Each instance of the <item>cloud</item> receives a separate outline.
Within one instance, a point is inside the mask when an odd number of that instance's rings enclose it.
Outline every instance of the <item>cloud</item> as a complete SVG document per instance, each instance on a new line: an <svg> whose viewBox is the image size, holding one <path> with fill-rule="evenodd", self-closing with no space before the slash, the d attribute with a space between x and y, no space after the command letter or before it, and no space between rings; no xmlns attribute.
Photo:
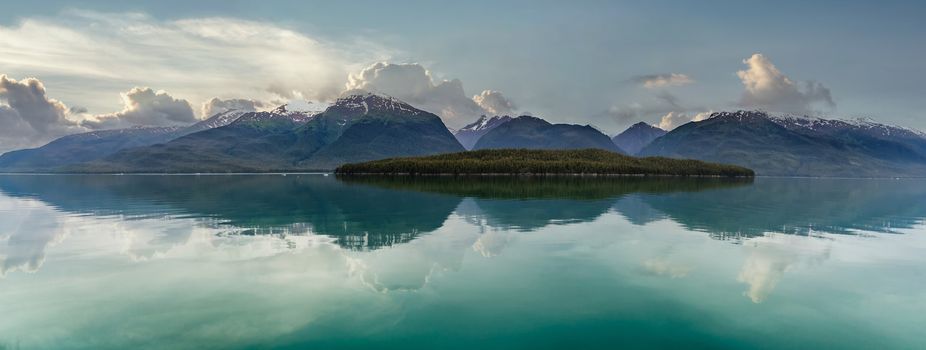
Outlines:
<svg viewBox="0 0 926 350"><path fill-rule="evenodd" d="M348 37L335 42L327 42L271 22L223 18L193 18L174 20L161 20L139 13L103 13L83 11L67 11L57 16L25 18L11 26L0 26L0 65L7 74L26 74L46 77L45 82L59 87L58 98L83 106L94 113L104 113L116 108L110 100L99 96L112 96L132 86L155 86L198 105L216 96L245 96L265 101L297 92L310 100L328 100L337 97L349 72L359 69L366 63L390 58L393 52L374 43Z"/></svg>
<svg viewBox="0 0 926 350"><path fill-rule="evenodd" d="M19 82L4 75L0 75L0 99L4 99L11 109L16 111L31 128L39 132L46 132L54 128L64 125L72 125L73 123L66 119L65 115L68 111L67 107L59 101L47 97L45 87L37 78L27 78Z"/></svg>
<svg viewBox="0 0 926 350"><path fill-rule="evenodd" d="M801 83L794 82L786 76L764 55L756 53L742 62L747 65L748 69L736 72L746 89L739 103L742 107L759 107L781 112L806 113L812 113L814 105L821 104L830 108L835 108L836 106L829 89L820 83L812 81Z"/></svg>
<svg viewBox="0 0 926 350"><path fill-rule="evenodd" d="M689 85L695 81L686 74L674 73L663 73L661 74L655 74L638 76L634 78L634 81L640 84L647 89L653 89L665 87Z"/></svg>
<svg viewBox="0 0 926 350"><path fill-rule="evenodd" d="M659 121L653 124L665 130L669 131L681 125L691 121L697 121L707 119L714 111L701 106L693 106L682 103L678 97L666 91L662 90L651 96L651 99L645 103L632 103L627 105L613 106L605 113L618 120L618 122L624 124L640 120L651 120L655 117L659 117Z"/></svg>
<svg viewBox="0 0 926 350"><path fill-rule="evenodd" d="M48 97L43 83L36 78L29 78L18 81L5 75L0 75L0 153L11 149L37 146L57 137L84 130L75 122L67 118L69 110L62 102Z"/></svg>
<svg viewBox="0 0 926 350"><path fill-rule="evenodd" d="M232 110L251 111L255 111L266 106L263 102L249 99L232 99L222 100L217 98L213 98L203 104L201 115L203 118L207 118L216 114Z"/></svg>
<svg viewBox="0 0 926 350"><path fill-rule="evenodd" d="M150 88L135 87L129 91L121 94L124 107L122 111L110 114L98 115L84 121L81 124L93 129L121 127L134 125L157 126L186 125L191 124L197 121L190 104L186 100L174 98L165 91L155 91Z"/></svg>
<svg viewBox="0 0 926 350"><path fill-rule="evenodd" d="M491 90L484 90L481 94L473 96L473 101L491 115L511 115L518 108L500 92Z"/></svg>
<svg viewBox="0 0 926 350"><path fill-rule="evenodd" d="M430 72L418 63L402 64L379 62L350 75L343 94L349 94L361 91L376 92L392 96L409 103L418 108L440 115L449 126L460 126L483 114L497 114L492 111L503 111L507 108L512 109L514 105L498 92L487 90L471 99L466 96L461 81L457 79L436 81Z"/></svg>
<svg viewBox="0 0 926 350"><path fill-rule="evenodd" d="M694 121L699 121L707 119L714 112L712 111L694 113L684 112L673 112L666 113L661 119L658 125L661 129L670 131L679 126Z"/></svg>

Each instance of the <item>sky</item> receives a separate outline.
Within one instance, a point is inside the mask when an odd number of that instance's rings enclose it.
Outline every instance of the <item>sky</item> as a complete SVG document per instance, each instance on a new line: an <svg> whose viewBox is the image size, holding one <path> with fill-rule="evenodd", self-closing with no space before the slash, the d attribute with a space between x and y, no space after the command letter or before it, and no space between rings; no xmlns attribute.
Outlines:
<svg viewBox="0 0 926 350"><path fill-rule="evenodd" d="M7 2L0 13L0 151L37 146L68 133L142 125L185 125L226 109L269 109L286 102L306 100L325 102L359 90L388 94L441 116L450 128L459 128L483 114L529 114L557 122L593 125L612 135L640 120L669 129L716 111L742 109L847 118L868 117L881 122L926 129L923 68L926 3L915 1L674 1L481 1L451 2L419 1L156 1L67 1Z"/></svg>

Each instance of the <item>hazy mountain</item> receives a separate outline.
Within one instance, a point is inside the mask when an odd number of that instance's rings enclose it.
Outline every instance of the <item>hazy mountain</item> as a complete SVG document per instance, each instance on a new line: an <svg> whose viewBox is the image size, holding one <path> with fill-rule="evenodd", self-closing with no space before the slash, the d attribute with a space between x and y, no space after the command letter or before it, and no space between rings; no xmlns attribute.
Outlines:
<svg viewBox="0 0 926 350"><path fill-rule="evenodd" d="M246 113L229 125L188 135L167 143L121 151L106 158L73 167L73 171L108 172L248 172L332 169L346 162L355 162L402 156L410 156L463 151L462 147L436 115L415 108L403 102L384 96L368 94L350 96L340 99L321 113L310 117L296 113L287 113L283 110Z"/></svg>
<svg viewBox="0 0 926 350"><path fill-rule="evenodd" d="M624 131L612 138L613 143L629 154L636 154L646 146L650 144L653 140L666 134L667 131L650 125L644 122L640 122L633 125Z"/></svg>
<svg viewBox="0 0 926 350"><path fill-rule="evenodd" d="M789 116L771 116L763 112L739 111L716 113L706 120L685 124L655 140L641 151L640 155L689 158L740 165L753 169L760 175L817 176L877 177L886 176L926 176L926 137L921 133L907 129L879 124L868 121L847 121Z"/></svg>
<svg viewBox="0 0 926 350"><path fill-rule="evenodd" d="M289 168L290 160L286 153L296 141L296 136L292 131L300 124L284 115L267 112L248 112L227 126L206 130L181 137L166 143L124 150L99 160L75 166L72 170L79 171L102 172L240 172L281 170Z"/></svg>
<svg viewBox="0 0 926 350"><path fill-rule="evenodd" d="M488 132L477 141L473 149L525 148L532 149L576 149L595 148L624 153L621 149L614 144L609 137L593 127L568 124L552 124L542 119L529 116L520 116L498 126Z"/></svg>
<svg viewBox="0 0 926 350"><path fill-rule="evenodd" d="M64 136L38 148L21 150L8 152L0 156L0 171L24 172L51 171L63 166L85 162L103 158L113 154L121 150L167 142L182 136L227 125L241 116L245 112L234 110L215 114L209 118L186 127L134 127L122 129L104 130Z"/></svg>
<svg viewBox="0 0 926 350"><path fill-rule="evenodd" d="M454 135L459 142L467 149L472 149L478 140L489 131L502 124L511 120L512 118L508 116L496 116L489 118L483 115L476 121L456 131Z"/></svg>

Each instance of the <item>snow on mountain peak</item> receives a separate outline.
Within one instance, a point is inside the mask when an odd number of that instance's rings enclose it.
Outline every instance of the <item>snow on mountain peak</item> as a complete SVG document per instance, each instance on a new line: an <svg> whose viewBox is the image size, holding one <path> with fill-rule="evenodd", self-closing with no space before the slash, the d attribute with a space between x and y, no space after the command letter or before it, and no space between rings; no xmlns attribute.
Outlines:
<svg viewBox="0 0 926 350"><path fill-rule="evenodd" d="M868 117L862 117L851 119L829 119L813 116L794 114L772 114L762 111L737 111L735 112L720 112L712 114L709 119L718 118L725 118L743 121L756 118L766 119L791 130L803 130L813 132L833 133L843 130L854 130L877 134L886 137L913 137L926 138L926 133L915 129L893 125L879 123Z"/></svg>
<svg viewBox="0 0 926 350"><path fill-rule="evenodd" d="M374 93L364 93L346 96L340 98L330 107L363 114L367 114L371 111L397 111L412 114L418 114L424 112L400 100L390 96Z"/></svg>
<svg viewBox="0 0 926 350"><path fill-rule="evenodd" d="M513 119L509 116L494 116L490 118L484 115L483 115L474 122L458 130L461 131L477 131L488 130Z"/></svg>

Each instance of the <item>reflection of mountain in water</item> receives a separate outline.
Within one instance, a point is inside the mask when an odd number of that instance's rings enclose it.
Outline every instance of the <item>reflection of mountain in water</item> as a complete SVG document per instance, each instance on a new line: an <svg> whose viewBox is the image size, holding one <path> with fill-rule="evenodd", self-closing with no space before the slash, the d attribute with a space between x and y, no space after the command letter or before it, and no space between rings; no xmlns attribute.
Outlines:
<svg viewBox="0 0 926 350"><path fill-rule="evenodd" d="M826 179L762 178L749 187L733 187L711 191L685 193L647 194L639 195L636 217L629 214L634 212L622 207L623 198L615 207L634 222L644 223L652 220L653 214L648 208L658 212L690 229L708 232L714 237L721 239L757 236L770 232L807 235L816 232L848 234L858 231L893 233L902 228L910 228L921 222L926 215L926 183L922 180L858 179ZM641 203L649 207L641 210Z"/></svg>
<svg viewBox="0 0 926 350"><path fill-rule="evenodd" d="M11 196L36 198L62 211L100 215L122 215L127 219L170 216L210 219L237 228L236 234L299 234L309 232L333 236L343 246L355 249L371 249L409 241L419 234L432 231L440 227L460 201L457 197L430 193L410 192L345 184L330 178L311 175L282 176L0 176L0 190Z"/></svg>
<svg viewBox="0 0 926 350"><path fill-rule="evenodd" d="M706 231L716 238L753 236L771 232L809 234L815 231L846 233L856 230L890 232L917 224L926 213L926 184L916 180L849 180L779 179L752 179L584 177L530 178L506 177L352 177L337 179L315 175L255 176L0 176L0 190L8 196L37 199L64 212L117 217L122 220L169 217L190 218L234 228L229 234L280 235L315 233L334 237L339 244L350 249L365 250L407 242L441 227L453 211L477 225L504 230L530 231L552 224L562 224L591 221L612 209L637 225L668 218L692 230Z"/></svg>

